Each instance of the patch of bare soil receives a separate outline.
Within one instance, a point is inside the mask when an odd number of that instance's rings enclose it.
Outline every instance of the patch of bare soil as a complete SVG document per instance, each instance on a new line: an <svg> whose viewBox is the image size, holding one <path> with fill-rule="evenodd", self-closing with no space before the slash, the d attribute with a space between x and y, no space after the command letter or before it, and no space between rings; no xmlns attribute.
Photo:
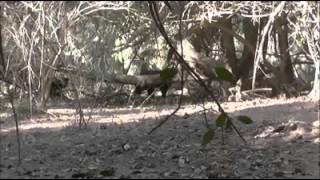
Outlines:
<svg viewBox="0 0 320 180"><path fill-rule="evenodd" d="M1 131L1 145L0 178L315 178L319 179L319 138L319 107L318 102L313 102L306 98L301 97L293 99L270 99L266 100L256 99L252 101L223 103L223 107L231 116L244 115L250 116L255 123L248 125L235 122L240 131L248 143L247 145L233 132L224 133L224 144L222 144L221 130L216 129L214 139L207 147L200 144L206 128L201 105L184 105L179 112L160 128L150 135L146 134L158 124L161 118L174 110L174 105L149 108L85 109L86 118L91 117L88 129L79 129L74 122L76 118L74 109L60 108L53 108L49 110L52 115L34 115L32 119L20 121L20 126L22 138L22 165L16 169L17 159L17 145L13 120L2 124ZM210 125L215 126L215 119L219 114L213 111L207 114ZM206 108L218 109L213 102L206 103Z"/></svg>

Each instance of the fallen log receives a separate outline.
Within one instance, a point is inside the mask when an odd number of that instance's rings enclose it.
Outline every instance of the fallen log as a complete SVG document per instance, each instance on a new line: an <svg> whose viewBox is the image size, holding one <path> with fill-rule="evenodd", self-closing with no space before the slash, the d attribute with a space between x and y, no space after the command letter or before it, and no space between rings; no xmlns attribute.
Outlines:
<svg viewBox="0 0 320 180"><path fill-rule="evenodd" d="M109 74L105 75L103 81L106 83L110 83L129 84L138 87L143 90L147 90L151 87L152 88L159 88L159 90L162 85L166 84L170 86L169 89L181 90L181 83L180 78L179 76L175 76L171 81L167 81L165 82L161 79L160 75L160 71L159 73L149 74L135 75L113 74ZM77 70L73 69L60 69L60 72L68 73L69 74L80 74L80 76L86 79L90 80L95 81L97 78L95 73L93 73L82 71L79 73L77 73ZM194 82L194 81L190 76L188 79L184 81L185 84ZM207 81L209 79L204 78L203 81Z"/></svg>
<svg viewBox="0 0 320 180"><path fill-rule="evenodd" d="M108 82L126 84L137 85L142 83L146 84L155 85L160 85L164 83L160 76L160 72L159 74L145 75L112 75L110 79L106 80Z"/></svg>

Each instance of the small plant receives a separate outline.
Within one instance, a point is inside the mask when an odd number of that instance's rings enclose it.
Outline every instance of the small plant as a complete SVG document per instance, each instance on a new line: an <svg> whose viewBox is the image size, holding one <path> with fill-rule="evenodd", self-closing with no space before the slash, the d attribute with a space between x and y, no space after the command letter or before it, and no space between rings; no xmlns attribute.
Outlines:
<svg viewBox="0 0 320 180"><path fill-rule="evenodd" d="M234 125L232 121L232 118L230 117L222 110L220 115L217 117L216 122L216 127L218 127L222 128L222 132L225 129L231 129L233 128L244 142L246 142L244 138L242 137L240 133ZM235 76L230 72L226 69L221 67L216 67L218 68L215 68L216 79L226 81L232 82L231 83L235 81ZM203 137L202 144L205 145L209 143L210 143L213 138L214 134L214 130L213 129L208 127ZM250 117L246 116L237 116L236 119L245 124L250 124L253 122Z"/></svg>
<svg viewBox="0 0 320 180"><path fill-rule="evenodd" d="M222 128L222 132L225 129L229 129L234 128L234 129L242 139L246 142L242 137L240 133L238 131L233 124L232 120L230 117L223 113L222 113L217 117L216 122L216 127L218 127ZM206 145L211 142L214 136L214 129L210 128L207 128L207 130L204 135L202 140L202 144L205 145ZM250 124L253 122L250 117L246 116L237 116L236 119L245 124Z"/></svg>

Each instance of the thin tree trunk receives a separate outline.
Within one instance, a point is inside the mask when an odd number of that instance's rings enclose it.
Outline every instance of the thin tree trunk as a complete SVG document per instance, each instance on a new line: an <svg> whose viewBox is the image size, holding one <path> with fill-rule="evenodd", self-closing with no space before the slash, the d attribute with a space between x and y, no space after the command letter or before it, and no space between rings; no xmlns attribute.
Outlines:
<svg viewBox="0 0 320 180"><path fill-rule="evenodd" d="M309 98L310 96L311 98L319 101L320 97L320 61L316 60L314 60L315 66L315 75L314 82L312 90L309 94Z"/></svg>

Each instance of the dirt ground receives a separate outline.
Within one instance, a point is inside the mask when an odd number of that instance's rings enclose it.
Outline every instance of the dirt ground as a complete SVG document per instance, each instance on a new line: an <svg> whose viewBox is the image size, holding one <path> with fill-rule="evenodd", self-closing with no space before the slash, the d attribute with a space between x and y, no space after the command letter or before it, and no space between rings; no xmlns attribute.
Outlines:
<svg viewBox="0 0 320 180"><path fill-rule="evenodd" d="M17 147L15 126L13 120L2 122L1 127L0 178L315 178L319 179L320 157L319 142L320 144L319 102L312 101L305 97L289 99L258 99L242 102L227 102L222 104L225 110L233 117L239 115L246 115L252 117L253 123L248 126L236 121L235 123L246 140L246 145L234 131L224 133L223 137L220 129L216 129L213 141L205 146L201 144L202 138L206 130L202 104L194 105L183 105L179 112L166 123L149 136L148 132L157 125L164 116L172 112L176 106L172 105L138 108L107 108L85 109L85 118L91 118L87 128L79 129L76 122L75 109L58 107L53 107L48 110L50 114L35 115L30 119L26 117L20 121L20 130L22 143L22 164L17 168ZM209 102L204 106L212 111L206 113L210 125L215 126L215 120L218 115L216 104Z"/></svg>

